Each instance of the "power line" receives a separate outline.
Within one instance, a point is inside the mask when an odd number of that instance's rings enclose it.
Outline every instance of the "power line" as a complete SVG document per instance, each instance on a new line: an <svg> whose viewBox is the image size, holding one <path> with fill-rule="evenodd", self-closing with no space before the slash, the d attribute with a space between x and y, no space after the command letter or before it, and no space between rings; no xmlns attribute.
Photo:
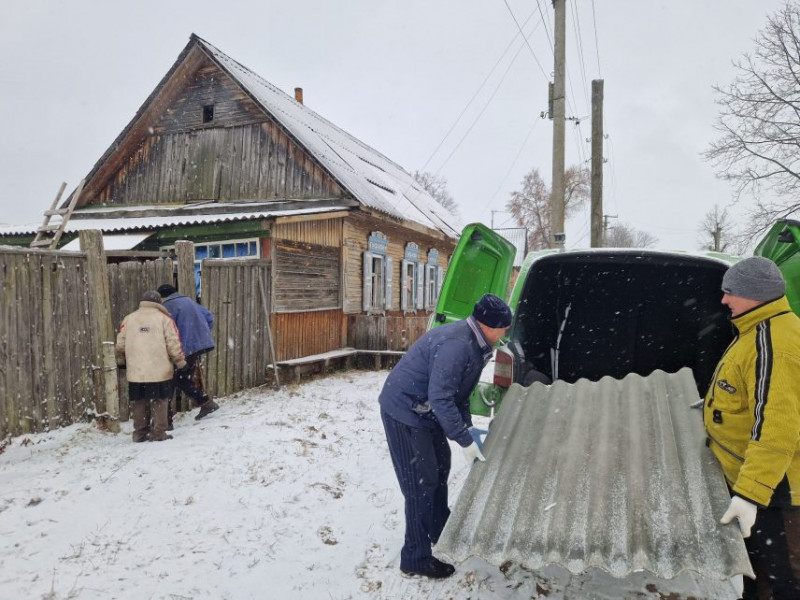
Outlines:
<svg viewBox="0 0 800 600"><path fill-rule="evenodd" d="M532 48L529 43L527 37L522 33L522 28L516 18L512 10L508 4L507 0L504 0L504 2L508 10L508 11L518 28L520 33L523 34L523 39L528 47L536 63L539 67L543 75L548 82L549 80L548 76ZM547 29L547 25L545 23L545 29ZM537 7L538 5L538 0L537 1ZM541 7L540 10L541 13Z"/></svg>
<svg viewBox="0 0 800 600"><path fill-rule="evenodd" d="M600 65L600 61L599 44L597 32L596 12L595 7L595 0L592 0L592 10L594 30L595 37L596 53L597 62L598 70L598 77L602 80L602 73Z"/></svg>
<svg viewBox="0 0 800 600"><path fill-rule="evenodd" d="M459 141L439 167L436 172L437 175L444 167L453 155L456 152L477 123L492 101L513 65L516 61L523 48L522 44L506 69L497 85L487 101Z"/></svg>
<svg viewBox="0 0 800 600"><path fill-rule="evenodd" d="M536 3L541 16L542 22L544 25L549 44L550 46L551 52L554 52L553 45L554 47L553 41L548 28L548 19L546 19L545 15L541 7L539 0L536 0Z"/></svg>
<svg viewBox="0 0 800 600"><path fill-rule="evenodd" d="M502 178L500 183L481 213L479 215L480 218L485 214L487 209L492 206L497 196L500 192L506 181L510 175L519 159L540 119L536 119L525 137L521 145L508 170Z"/></svg>
<svg viewBox="0 0 800 600"><path fill-rule="evenodd" d="M579 64L582 76L581 81L583 85L584 97L587 106L591 106L591 102L589 99L587 84L587 78L585 66L583 45L578 12L574 2L572 2L571 6L573 17L573 28L575 32L578 53L580 60Z"/></svg>
<svg viewBox="0 0 800 600"><path fill-rule="evenodd" d="M521 28L512 38L479 86L446 133L420 169L423 172L425 169L447 139L475 100L506 55L519 35L524 35ZM523 24L524 27L534 15L533 11L527 18ZM531 35L536 31L537 26L532 30Z"/></svg>

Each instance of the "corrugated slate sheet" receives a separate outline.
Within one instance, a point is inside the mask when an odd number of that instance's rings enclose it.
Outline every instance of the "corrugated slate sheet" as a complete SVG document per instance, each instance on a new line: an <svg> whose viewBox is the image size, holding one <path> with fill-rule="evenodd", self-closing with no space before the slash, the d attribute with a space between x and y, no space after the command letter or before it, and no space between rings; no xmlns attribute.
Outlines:
<svg viewBox="0 0 800 600"><path fill-rule="evenodd" d="M740 574L753 575L742 539L735 526L722 527L717 522L730 501L720 468L705 444L701 413L689 405L699 399L691 371L685 368L675 375L658 371L645 378L632 374L621 380L606 378L598 382L582 380L570 385L559 381L552 386L511 387L484 446L487 462L474 464L435 551L459 562L476 555L498 566L510 560L534 570L554 563L578 574L598 567L621 579L642 570L668 580L687 570L720 582Z"/></svg>

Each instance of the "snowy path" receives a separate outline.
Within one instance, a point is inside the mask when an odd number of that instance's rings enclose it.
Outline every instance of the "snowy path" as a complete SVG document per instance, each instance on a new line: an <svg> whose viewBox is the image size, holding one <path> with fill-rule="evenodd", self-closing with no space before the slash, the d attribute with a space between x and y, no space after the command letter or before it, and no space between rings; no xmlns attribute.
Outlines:
<svg viewBox="0 0 800 600"><path fill-rule="evenodd" d="M388 456L375 400L387 372L349 372L275 391L253 390L220 400L220 411L200 423L193 420L194 413L177 417L173 441L133 445L128 421L119 435L104 433L85 423L48 433L14 438L0 455L0 599L164 599L397 600L410 598L499 600L508 598L565 597L563 574L537 578L513 565L502 571L475 558L459 566L455 577L441 583L401 577L396 565L403 536L402 501ZM460 452L455 449L450 502L454 501L468 471ZM641 587L639 597L660 597Z"/></svg>

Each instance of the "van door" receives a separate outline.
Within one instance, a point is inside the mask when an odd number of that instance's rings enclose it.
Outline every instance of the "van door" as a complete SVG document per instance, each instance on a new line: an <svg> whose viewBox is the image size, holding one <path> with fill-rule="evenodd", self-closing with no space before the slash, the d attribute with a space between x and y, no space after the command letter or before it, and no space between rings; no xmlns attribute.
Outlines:
<svg viewBox="0 0 800 600"><path fill-rule="evenodd" d="M507 290L512 270L516 249L513 244L483 224L475 223L465 227L450 261L436 306L436 310L429 328L453 321L464 319L472 313L475 303L484 293L491 293L507 300Z"/></svg>
<svg viewBox="0 0 800 600"><path fill-rule="evenodd" d="M800 221L784 219L777 221L766 235L755 248L754 255L767 258L775 262L781 271L786 281L786 294L792 309L796 314L800 315Z"/></svg>

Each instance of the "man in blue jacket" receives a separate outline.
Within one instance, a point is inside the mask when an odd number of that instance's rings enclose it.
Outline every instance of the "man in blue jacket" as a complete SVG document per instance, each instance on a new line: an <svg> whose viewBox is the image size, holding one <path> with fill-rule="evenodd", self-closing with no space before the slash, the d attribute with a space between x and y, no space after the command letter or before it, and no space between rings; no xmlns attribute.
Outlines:
<svg viewBox="0 0 800 600"><path fill-rule="evenodd" d="M389 374L379 397L381 415L394 468L405 502L406 529L400 567L404 574L440 578L450 577L455 571L453 566L434 557L431 548L437 541L449 516L447 482L451 464L451 455L448 438L461 445L468 463L485 460L477 443L478 435L473 429L469 406L469 396L492 355L493 346L502 338L511 323L511 309L498 297L487 293L476 303L472 315L466 319L432 329L417 340Z"/></svg>
<svg viewBox="0 0 800 600"><path fill-rule="evenodd" d="M164 284L157 289L163 300L163 305L169 312L176 323L187 363L186 367L175 372L175 385L199 406L200 410L195 419L199 420L218 409L219 405L210 398L204 389L200 361L201 355L215 348L210 330L214 322L213 314L195 301L179 293L172 285Z"/></svg>

